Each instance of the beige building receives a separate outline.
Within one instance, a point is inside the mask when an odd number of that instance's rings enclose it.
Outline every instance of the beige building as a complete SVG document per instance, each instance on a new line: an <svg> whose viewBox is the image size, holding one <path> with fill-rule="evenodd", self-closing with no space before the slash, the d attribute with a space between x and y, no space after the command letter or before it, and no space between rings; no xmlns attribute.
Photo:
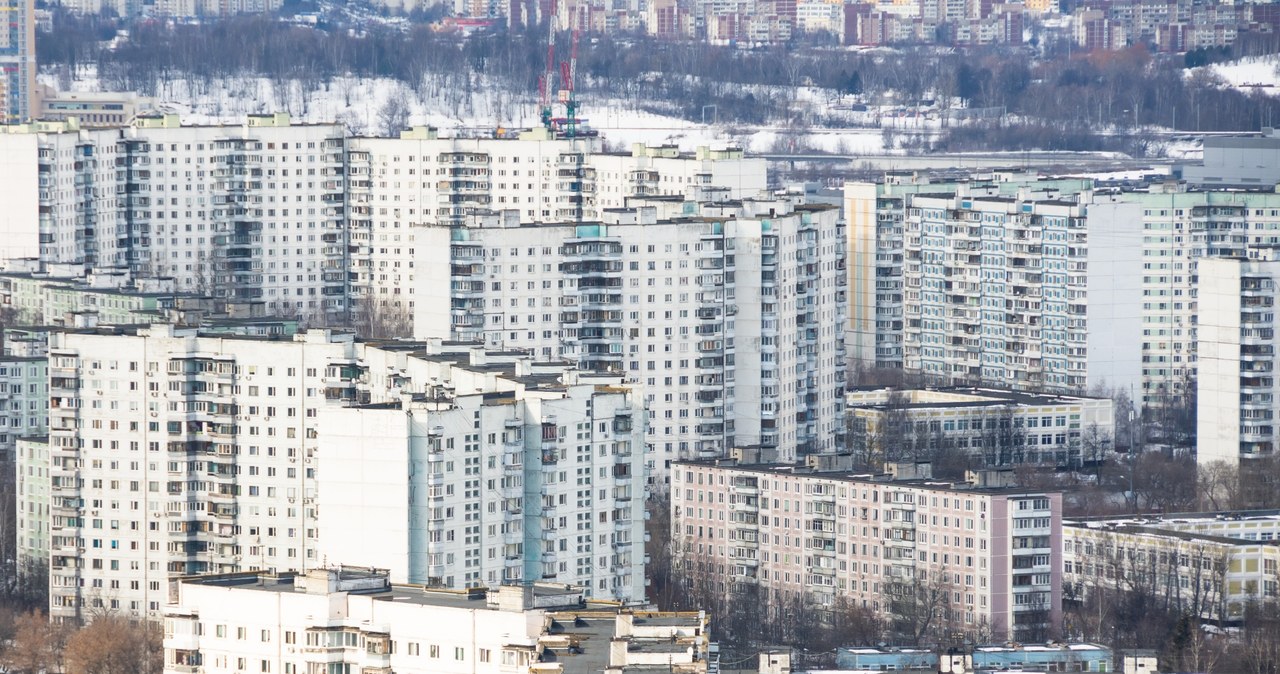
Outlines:
<svg viewBox="0 0 1280 674"><path fill-rule="evenodd" d="M1280 596L1280 511L1255 511L1238 513L1201 513L1066 521L1063 530L1064 579L1069 597L1087 598L1090 592L1139 589L1172 601L1177 608L1213 620L1239 620L1249 600Z"/></svg>

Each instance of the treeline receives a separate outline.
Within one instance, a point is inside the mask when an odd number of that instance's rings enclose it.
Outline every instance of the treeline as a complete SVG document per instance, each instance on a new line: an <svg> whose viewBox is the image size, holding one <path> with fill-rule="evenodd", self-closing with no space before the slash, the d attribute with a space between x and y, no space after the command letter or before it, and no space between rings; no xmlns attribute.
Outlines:
<svg viewBox="0 0 1280 674"><path fill-rule="evenodd" d="M136 622L114 614L98 616L88 626L81 628L50 621L43 612L36 611L22 614L0 613L0 670L12 674L42 674L58 672L65 674L160 674L164 671L163 634L159 623Z"/></svg>
<svg viewBox="0 0 1280 674"><path fill-rule="evenodd" d="M893 52L858 53L818 48L780 48L752 51L715 47L703 43L659 41L638 35L583 36L580 46L577 87L588 104L593 97L630 100L640 107L701 121L704 106L716 106L715 118L724 123L794 122L793 86L812 86L871 97L891 91L898 103L936 98L944 109L955 98L967 99L969 107L1004 108L1006 122L994 127L956 128L942 143L947 150L989 147L1092 149L1110 146L1093 138L1101 132L1119 135L1150 124L1192 131L1252 130L1280 121L1280 100L1230 89L1203 71L1187 78L1184 58L1151 54L1141 46L1122 51L1073 54L1037 61L1027 49L995 48L964 50L914 46ZM52 32L40 34L37 44L41 63L72 68L95 63L105 85L154 94L175 79L205 81L253 75L319 88L342 76L389 77L420 93L426 82L446 77L461 87L495 86L532 101L545 63L545 35L541 30L463 37L415 24L406 29L376 25L361 29L302 27L260 14L190 25L153 21L128 24L112 19L55 13ZM128 38L109 50L103 41L120 28L128 28ZM568 35L563 37L558 58L567 58Z"/></svg>

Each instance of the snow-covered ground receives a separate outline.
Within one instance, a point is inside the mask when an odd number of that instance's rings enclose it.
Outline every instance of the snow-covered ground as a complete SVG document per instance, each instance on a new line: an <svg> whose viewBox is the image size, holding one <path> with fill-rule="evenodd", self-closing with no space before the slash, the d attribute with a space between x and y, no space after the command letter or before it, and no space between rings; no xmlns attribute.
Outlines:
<svg viewBox="0 0 1280 674"><path fill-rule="evenodd" d="M394 99L404 103L408 126L429 125L447 131L464 128L533 126L538 123L538 107L531 98L512 96L501 88L463 76L431 78L416 90L390 78L340 78L308 88L298 80L279 82L267 78L248 76L205 81L178 77L160 84L156 99L158 108L179 113L187 124L240 123L247 114L286 111L302 122L313 123L340 121L357 134L374 135L386 133L389 119L383 113ZM742 128L712 123L704 124L642 110L633 102L621 100L587 100L580 113L614 148L625 148L634 143L675 144L688 151L702 145L723 145L732 141L753 152L818 150L846 154L884 154L886 138L880 129L856 128L837 129L815 128L799 134L774 126ZM74 91L99 91L102 83L91 68L80 72L67 88ZM894 125L901 136L937 133L920 120L902 120ZM810 105L819 105L828 99L822 91L804 87L799 99ZM56 88L60 79L54 74L43 74L42 82Z"/></svg>
<svg viewBox="0 0 1280 674"><path fill-rule="evenodd" d="M1230 86L1247 91L1261 91L1270 95L1280 94L1280 54L1255 57L1248 57L1234 61L1210 65L1203 67L1221 78ZM1203 69L1197 68L1189 72Z"/></svg>

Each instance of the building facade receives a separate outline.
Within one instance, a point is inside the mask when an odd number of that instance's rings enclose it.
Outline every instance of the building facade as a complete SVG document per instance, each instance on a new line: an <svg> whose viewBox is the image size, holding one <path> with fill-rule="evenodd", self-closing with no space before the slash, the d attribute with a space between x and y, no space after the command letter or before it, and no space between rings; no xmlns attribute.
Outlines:
<svg viewBox="0 0 1280 674"><path fill-rule="evenodd" d="M35 31L36 21L34 0L5 0L0 9L6 18L3 28L0 32L0 125L24 122L36 115L39 97L37 92Z"/></svg>
<svg viewBox="0 0 1280 674"><path fill-rule="evenodd" d="M486 353L478 348L460 355L371 348L363 356L371 377L381 371L416 382L431 382L424 391L389 403L374 403L327 411L320 423L318 508L321 514L320 558L388 569L394 581L456 587L471 587L546 580L582 586L589 596L633 603L644 599L645 414L641 392L621 385L621 376L580 375L565 363L534 365L527 358Z"/></svg>
<svg viewBox="0 0 1280 674"><path fill-rule="evenodd" d="M1067 522L1064 528L1065 581L1074 598L1083 598L1098 590L1142 591L1168 598L1176 609L1214 621L1239 621L1248 602L1280 594L1280 548L1274 542L1280 539L1280 518L1275 511L1250 511L1239 513L1192 513L1145 517L1097 518Z"/></svg>
<svg viewBox="0 0 1280 674"><path fill-rule="evenodd" d="M728 591L759 591L764 602L800 598L830 607L838 597L886 617L915 614L922 584L943 601L929 610L941 619L937 627L951 633L990 634L995 640L1015 638L1021 628L1057 625L1061 611L1062 527L1060 494L979 488L922 480L889 481L869 475L814 472L783 465L738 465L725 460L675 463L671 495L673 546L687 573L702 573L725 580Z"/></svg>
<svg viewBox="0 0 1280 674"><path fill-rule="evenodd" d="M0 335L3 351L0 355L0 460L12 461L17 440L25 437L46 435L48 427L48 394L46 333L41 330L10 329L3 329Z"/></svg>
<svg viewBox="0 0 1280 674"><path fill-rule="evenodd" d="M1277 341L1275 331L1275 301L1280 273L1280 261L1270 249L1258 259L1226 258L1199 260L1199 301L1203 308L1198 317L1197 336L1198 376L1196 380L1197 414L1197 462L1204 465L1223 461L1248 472L1248 460L1274 456L1277 446L1276 424L1277 400L1274 375Z"/></svg>
<svg viewBox="0 0 1280 674"><path fill-rule="evenodd" d="M433 242L415 242L415 225L457 223L476 211L511 210L523 222L582 222L597 219L601 208L618 206L634 195L682 197L694 190L722 183L727 198L751 197L767 186L764 160L744 158L740 150L704 150L686 155L668 147L638 147L622 155L604 154L599 137L561 138L541 130L442 139L430 128L411 129L397 138L349 139L341 126L294 124L287 114L251 115L243 125L184 127L176 115L139 115L130 126L87 130L72 120L6 127L0 137L0 198L13 207L0 216L0 260L38 257L40 264L80 265L85 273L123 270L130 278L174 277L179 291L196 291L241 302L260 302L269 313L303 316L331 324L350 320L364 308L412 316L415 273L427 268L418 259Z"/></svg>
<svg viewBox="0 0 1280 674"><path fill-rule="evenodd" d="M929 456L929 451L944 447L979 459L983 466L994 467L1030 463L1076 467L1105 460L1112 450L1115 427L1114 403L1108 398L1039 394L975 388L947 388L943 389L856 389L846 393L846 412L849 423L847 435L850 450L864 463L878 465L888 461L916 460L911 451L918 448L921 456Z"/></svg>
<svg viewBox="0 0 1280 674"><path fill-rule="evenodd" d="M450 269L450 283L420 275L415 321L416 335L481 341L495 347L529 349L541 357L568 359L583 369L621 373L647 389L649 411L650 474L663 485L669 461L680 458L717 457L735 445L774 446L785 460L836 448L836 436L842 432L843 343L840 331L845 309L842 224L837 209L800 203L780 198L697 204L673 199L604 212L602 221L577 225L522 226L514 217L478 219L450 230L450 263L432 265L437 270Z"/></svg>
<svg viewBox="0 0 1280 674"><path fill-rule="evenodd" d="M662 674L705 674L710 659L709 622L706 614L634 612L588 601L580 588L564 585L503 586L486 592L450 592L390 584L386 570L342 568L317 569L305 574L233 574L176 581L171 603L165 607L165 674L253 672L301 673L343 671L466 674L545 672L551 674L658 672Z"/></svg>
<svg viewBox="0 0 1280 674"><path fill-rule="evenodd" d="M494 585L517 579L589 582L592 595L637 602L643 598L644 401L617 377L579 376L566 364L534 366L524 353L490 352L471 344L359 345L350 335L315 329L286 339L156 325L151 327L60 330L49 333L47 439L18 440L19 468L30 477L19 499L22 564L47 560L50 576L50 614L56 619L78 619L98 609L156 618L171 576L264 569L308 569L334 561L388 561L399 579L451 587ZM365 529L387 532L386 539L369 540ZM358 433L344 423L363 423Z"/></svg>

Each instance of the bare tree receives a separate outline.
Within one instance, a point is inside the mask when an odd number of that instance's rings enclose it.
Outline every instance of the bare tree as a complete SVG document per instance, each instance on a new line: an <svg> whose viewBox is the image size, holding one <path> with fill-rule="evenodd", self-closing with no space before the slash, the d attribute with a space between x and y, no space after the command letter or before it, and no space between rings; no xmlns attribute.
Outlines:
<svg viewBox="0 0 1280 674"><path fill-rule="evenodd" d="M43 612L33 611L19 616L15 622L12 640L4 649L0 650L0 662L6 671L16 674L39 674L62 671L63 655L71 630L65 626L51 622Z"/></svg>
<svg viewBox="0 0 1280 674"><path fill-rule="evenodd" d="M66 674L161 674L163 670L163 635L158 625L150 622L133 622L121 616L109 615L98 618L68 639L65 649Z"/></svg>

